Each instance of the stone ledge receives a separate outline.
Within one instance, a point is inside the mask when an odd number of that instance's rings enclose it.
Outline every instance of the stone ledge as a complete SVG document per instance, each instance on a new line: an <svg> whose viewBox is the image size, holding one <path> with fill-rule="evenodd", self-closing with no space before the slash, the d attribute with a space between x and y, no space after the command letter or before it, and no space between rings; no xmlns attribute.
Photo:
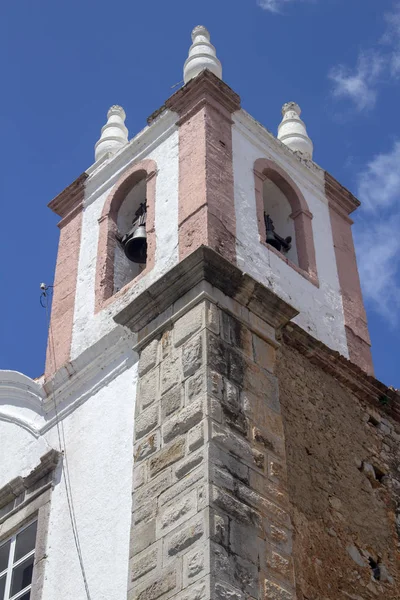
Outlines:
<svg viewBox="0 0 400 600"><path fill-rule="evenodd" d="M58 451L53 449L40 458L40 464L31 471L25 478L21 477L18 477L14 479L0 489L0 510L2 508L14 500L22 493L29 490L31 488L39 481L55 469L59 461L61 455Z"/></svg>
<svg viewBox="0 0 400 600"><path fill-rule="evenodd" d="M281 299L273 292L231 263L209 247L201 246L174 267L113 317L117 323L129 327L133 332L138 332L166 310L176 301L202 281L206 281L248 309L275 329L279 329L297 315L298 311Z"/></svg>

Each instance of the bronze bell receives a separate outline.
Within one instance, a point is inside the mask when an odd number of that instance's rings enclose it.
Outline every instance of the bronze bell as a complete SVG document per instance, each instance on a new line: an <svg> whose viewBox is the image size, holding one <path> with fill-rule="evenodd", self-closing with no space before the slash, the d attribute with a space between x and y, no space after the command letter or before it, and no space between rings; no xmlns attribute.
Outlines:
<svg viewBox="0 0 400 600"><path fill-rule="evenodd" d="M269 245L273 246L276 250L281 251L282 244L275 234L275 228L273 224L273 222L269 215L264 214L264 218L266 229L266 241Z"/></svg>
<svg viewBox="0 0 400 600"><path fill-rule="evenodd" d="M121 241L126 257L131 261L140 264L145 264L147 257L147 245L146 222L146 203L142 203L135 215L136 219L134 220L133 225L129 232L122 237Z"/></svg>

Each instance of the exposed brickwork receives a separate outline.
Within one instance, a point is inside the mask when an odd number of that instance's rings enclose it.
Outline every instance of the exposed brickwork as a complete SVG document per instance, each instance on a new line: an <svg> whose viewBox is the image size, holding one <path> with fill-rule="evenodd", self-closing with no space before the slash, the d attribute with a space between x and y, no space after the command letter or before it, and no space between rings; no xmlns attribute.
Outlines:
<svg viewBox="0 0 400 600"><path fill-rule="evenodd" d="M150 341L141 351L139 366L140 377L135 420L135 456L130 564L128 598L152 600L158 597L201 600L206 598L233 599L295 599L290 517L286 478L285 446L276 379L274 375L275 348L245 325L207 300L203 300L179 319L156 340ZM252 317L258 331L262 329L259 318Z"/></svg>
<svg viewBox="0 0 400 600"><path fill-rule="evenodd" d="M46 379L50 377L53 373L69 360L72 335L78 267L82 221L82 206L84 197L85 181L88 176L84 173L49 204L50 208L63 219L59 222L60 236L54 282L51 318L51 334L48 339L45 372Z"/></svg>
<svg viewBox="0 0 400 600"><path fill-rule="evenodd" d="M375 598L396 599L400 598L400 573L398 525L400 506L399 448L400 428L398 408L400 397L350 363L311 338L297 327L290 325L284 333L277 360L277 368L286 444L289 493L294 528L293 549L298 600L315 600L345 598L364 600ZM379 579L375 579L370 560L377 564Z"/></svg>

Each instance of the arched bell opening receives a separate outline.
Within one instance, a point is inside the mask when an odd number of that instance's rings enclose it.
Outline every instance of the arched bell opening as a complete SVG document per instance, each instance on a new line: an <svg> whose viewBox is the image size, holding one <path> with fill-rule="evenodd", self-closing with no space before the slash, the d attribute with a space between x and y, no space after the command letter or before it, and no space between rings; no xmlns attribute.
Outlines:
<svg viewBox="0 0 400 600"><path fill-rule="evenodd" d="M155 210L157 167L155 161L147 158L134 165L122 175L113 188L106 200L99 222L99 234L96 273L95 292L95 312L101 310L112 298L117 292L121 291L154 267L156 246L155 225Z"/></svg>
<svg viewBox="0 0 400 600"><path fill-rule="evenodd" d="M258 227L261 242L272 248L291 265L314 284L318 286L318 281L312 224L312 216L305 198L300 189L289 175L274 161L261 157L254 162L255 191Z"/></svg>
<svg viewBox="0 0 400 600"><path fill-rule="evenodd" d="M129 191L122 203L117 216L117 231L116 236L118 242L115 247L114 268L114 293L118 291L138 275L146 268L147 256L147 243L146 222L147 212L146 183L146 178L143 178Z"/></svg>
<svg viewBox="0 0 400 600"><path fill-rule="evenodd" d="M266 237L264 241L286 256L292 263L298 265L298 258L296 244L296 235L291 206L286 196L278 186L271 180L267 178L263 184L263 195L264 221L266 233Z"/></svg>

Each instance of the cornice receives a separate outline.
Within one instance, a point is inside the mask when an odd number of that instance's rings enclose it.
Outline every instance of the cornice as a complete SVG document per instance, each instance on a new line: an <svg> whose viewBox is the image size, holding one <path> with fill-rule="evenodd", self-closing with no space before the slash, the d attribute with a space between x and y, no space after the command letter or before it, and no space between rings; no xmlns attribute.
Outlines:
<svg viewBox="0 0 400 600"><path fill-rule="evenodd" d="M352 220L348 216L359 207L361 203L348 189L341 184L329 173L325 170L325 191L328 201L330 207L343 217L345 218L352 224Z"/></svg>
<svg viewBox="0 0 400 600"><path fill-rule="evenodd" d="M130 367L134 360L134 356L132 351L133 341L130 333L117 328L106 335L76 358L62 366L53 377L45 382L44 389L46 394L43 404L43 409L46 414L51 416L47 422L41 429L41 434L50 429L55 423L54 409L56 405L58 418L62 418L95 394L100 389L106 385L126 369Z"/></svg>
<svg viewBox="0 0 400 600"><path fill-rule="evenodd" d="M12 480L0 489L0 510L15 500L24 492L30 493L38 491L36 489L32 489L38 482L54 470L57 466L61 457L61 453L54 449L52 449L40 458L40 463L25 477L20 476Z"/></svg>
<svg viewBox="0 0 400 600"><path fill-rule="evenodd" d="M342 355L326 346L297 325L292 322L282 330L282 338L285 343L299 351L312 363L318 365L322 370L331 375L349 389L362 401L367 401L375 407L400 422L400 393L393 388L387 386L368 374L355 364Z"/></svg>
<svg viewBox="0 0 400 600"><path fill-rule="evenodd" d="M238 268L209 247L201 246L175 266L133 300L118 313L114 316L115 322L128 327L135 332L139 332L160 315L169 309L183 296L201 282L206 281L259 317L274 329L278 329L299 313L298 311L284 301L269 289Z"/></svg>
<svg viewBox="0 0 400 600"><path fill-rule="evenodd" d="M207 103L214 104L216 108L223 108L229 115L240 109L240 97L224 82L215 75L209 69L204 69L200 74L192 79L165 102L165 107L179 114L181 118Z"/></svg>
<svg viewBox="0 0 400 600"><path fill-rule="evenodd" d="M85 182L88 177L87 173L84 172L48 204L48 207L59 216L63 219L59 224L60 228L73 217L83 206Z"/></svg>

